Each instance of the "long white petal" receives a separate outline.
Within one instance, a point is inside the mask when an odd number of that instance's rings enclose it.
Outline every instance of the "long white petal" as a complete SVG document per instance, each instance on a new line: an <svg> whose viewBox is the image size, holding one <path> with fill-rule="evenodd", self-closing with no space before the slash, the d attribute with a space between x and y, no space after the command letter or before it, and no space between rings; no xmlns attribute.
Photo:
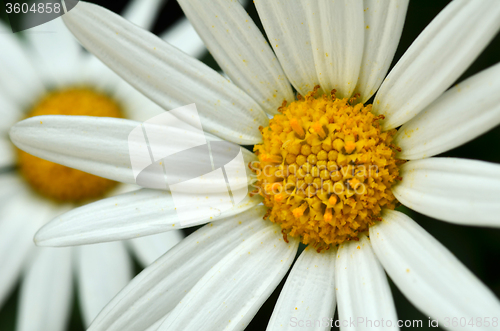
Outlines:
<svg viewBox="0 0 500 331"><path fill-rule="evenodd" d="M306 95L310 91L320 82L317 76L311 42L311 37L305 12L303 7L303 3L299 0L292 0L288 1L280 0L271 1L263 0L255 0L254 2L261 20L274 51L291 83L302 95Z"/></svg>
<svg viewBox="0 0 500 331"><path fill-rule="evenodd" d="M481 226L500 226L500 205L499 201L500 193L500 165L481 161L451 158L432 158L407 162L400 167L400 174L402 181L393 187L393 193L401 203L423 214L442 220L454 223Z"/></svg>
<svg viewBox="0 0 500 331"><path fill-rule="evenodd" d="M208 51L202 40L196 31L187 18L183 17L170 26L162 35L161 33L160 38L167 42L171 45L179 49L185 53L195 58L200 58Z"/></svg>
<svg viewBox="0 0 500 331"><path fill-rule="evenodd" d="M81 309L85 327L88 327L98 314L106 305L132 278L132 263L124 243L119 242L91 245L87 245L75 248L76 252L77 264L78 290Z"/></svg>
<svg viewBox="0 0 500 331"><path fill-rule="evenodd" d="M496 0L458 0L450 3L426 28L413 43L386 78L376 96L373 109L376 113L385 115L386 119L382 123L385 129L394 128L408 121L433 101L442 93L462 74L481 52L496 34L500 26L500 6Z"/></svg>
<svg viewBox="0 0 500 331"><path fill-rule="evenodd" d="M36 244L42 246L63 246L88 244L135 238L207 223L211 221L210 218L202 218L196 223L183 224L179 220L176 208L185 206L176 201L174 205L171 192L146 189L143 189L101 200L75 209L54 219L37 232L35 239ZM246 199L231 209L222 212L218 218L212 219L216 221L231 218L253 207L263 201L257 196ZM198 214L194 207L192 213ZM192 204L191 199L187 203Z"/></svg>
<svg viewBox="0 0 500 331"><path fill-rule="evenodd" d="M337 256L338 256L335 267L335 286L337 290L338 309L340 321L356 321L356 326L349 325L342 327L342 330L373 330L374 328L378 330L399 330L396 324L397 318L397 314L386 274L374 253L370 241L366 235L361 235L359 242L349 242L340 245ZM380 327L372 325L377 321ZM381 320L385 320L385 324L381 325ZM391 321L390 327L387 321Z"/></svg>
<svg viewBox="0 0 500 331"><path fill-rule="evenodd" d="M136 184L130 156L137 152L135 149L142 148L149 157L148 146L129 145L129 135L135 130L140 127L142 123L123 119L85 116L41 116L29 118L20 122L11 128L10 135L11 139L17 147L29 153L39 157L102 177L130 184ZM168 126L172 140L167 144L161 145L156 147L172 146L178 144L182 146L199 144L200 134L188 132L175 126ZM231 153L230 149L212 150L212 156L221 158ZM152 132L162 132L167 127L163 124L147 124ZM246 149L242 149L243 156L246 162L252 161L255 156ZM209 135L204 136L210 141L216 141L220 138ZM186 158L193 158L194 153L186 153ZM131 153L130 148L135 148ZM188 162L189 159L180 162ZM205 155L200 153L200 157Z"/></svg>
<svg viewBox="0 0 500 331"><path fill-rule="evenodd" d="M211 330L243 330L252 319L261 306L283 278L292 264L298 248L298 240L291 240L289 244L284 242L279 226L271 223L267 227L249 237L206 273L179 303L158 330L179 330L183 329L194 330L206 329Z"/></svg>
<svg viewBox="0 0 500 331"><path fill-rule="evenodd" d="M156 36L128 22L119 16L101 7L80 1L77 6L63 17L69 28L84 46L137 89L167 110L195 103L202 119L202 125L207 131L227 140L242 144L255 144L260 142L262 138L258 128L267 125L268 118L258 104L244 92L212 69L169 45Z"/></svg>
<svg viewBox="0 0 500 331"><path fill-rule="evenodd" d="M0 20L0 49L3 49L0 53L0 61L3 65L0 68L0 89L4 95L9 97L10 100L15 102L18 107L23 108L27 107L44 93L45 89L39 75L36 70L32 59L35 55L31 49L24 47L17 38L13 35L11 30Z"/></svg>
<svg viewBox="0 0 500 331"><path fill-rule="evenodd" d="M167 232L143 237L130 240L130 244L136 255L139 261L144 266L148 266L164 254L170 249L180 242L184 237L181 231L174 230Z"/></svg>
<svg viewBox="0 0 500 331"><path fill-rule="evenodd" d="M472 318L487 316L498 316L500 312L500 303L497 297L447 249L410 218L404 214L396 211L384 211L382 215L383 220L370 228L370 237L373 248L383 267L397 286L409 300L420 310L429 316L439 319L440 326L445 323L445 318L464 318L468 321ZM479 330L493 330L482 325L473 326ZM448 330L463 330L461 326L455 327L451 324Z"/></svg>
<svg viewBox="0 0 500 331"><path fill-rule="evenodd" d="M266 330L268 331L281 330L294 330L300 328L300 330L330 330L330 320L325 324L324 318L328 319L333 318L336 306L335 289L335 261L337 250L333 248L325 252L318 253L313 249L308 249L304 250L295 263L289 275L281 292ZM317 320L320 319L322 328L315 324L310 327L299 327L305 325L305 321Z"/></svg>
<svg viewBox="0 0 500 331"><path fill-rule="evenodd" d="M500 123L500 71L500 63L454 86L407 123L402 126L394 138L394 143L401 148L402 152L398 153L397 157L404 159L417 159L429 157L448 151L469 141L486 132Z"/></svg>
<svg viewBox="0 0 500 331"><path fill-rule="evenodd" d="M66 325L68 320L71 306L72 288L72 278L71 249L67 248L37 248L37 255L28 270L24 278L21 286L20 301L17 320L17 330L22 331L62 331L66 329Z"/></svg>
<svg viewBox="0 0 500 331"><path fill-rule="evenodd" d="M49 88L55 85L63 88L70 84L80 83L75 81L79 63L83 58L83 54L80 46L75 38L65 26L63 20L59 17L41 25L31 28L25 32L26 37L36 56L32 59L34 62L45 84Z"/></svg>
<svg viewBox="0 0 500 331"><path fill-rule="evenodd" d="M295 100L289 83L277 59L256 25L238 1L230 2L223 0L217 0L208 2L203 0L182 0L178 2L187 16L224 72L238 86L262 106L265 111L271 114L278 114L277 110L282 104L284 100L291 102Z"/></svg>
<svg viewBox="0 0 500 331"><path fill-rule="evenodd" d="M132 0L127 6L122 14L123 17L129 21L147 30L150 30L154 24L154 19L157 15L161 8L164 4L166 0Z"/></svg>
<svg viewBox="0 0 500 331"><path fill-rule="evenodd" d="M364 21L365 25L364 42L364 48L359 77L355 92L360 93L361 97L360 101L364 103L376 92L386 75L398 45L403 28L409 0L388 0L384 1L374 0L364 0Z"/></svg>
<svg viewBox="0 0 500 331"><path fill-rule="evenodd" d="M323 0L309 0L304 3L304 7L310 29L311 43L318 78L323 91L329 92L336 88L338 97L350 97L354 91L357 83L363 55L365 26L364 19L363 2L344 0L337 1Z"/></svg>
<svg viewBox="0 0 500 331"><path fill-rule="evenodd" d="M190 235L133 279L103 310L88 330L91 331L104 330L108 331L135 330L144 330L162 318L177 305L188 292L198 281L204 275L213 267L227 254L253 234L267 227L269 223L261 219L266 209L262 206L258 206L248 212L241 214L226 222L220 222L209 224Z"/></svg>
<svg viewBox="0 0 500 331"><path fill-rule="evenodd" d="M20 183L16 183L12 177L9 184L5 175L0 176L0 184L5 184L6 193L2 188L2 202L0 206L0 263L1 267L0 278L0 306L15 285L17 278L28 259L35 250L35 246L32 238L37 229L53 216L51 206L37 197L31 195L21 187Z"/></svg>
<svg viewBox="0 0 500 331"><path fill-rule="evenodd" d="M115 118L101 118L85 116L41 116L26 119L12 127L10 133L11 140L20 148L33 155L106 178L132 184L136 183L132 172L129 153L128 134L141 123Z"/></svg>

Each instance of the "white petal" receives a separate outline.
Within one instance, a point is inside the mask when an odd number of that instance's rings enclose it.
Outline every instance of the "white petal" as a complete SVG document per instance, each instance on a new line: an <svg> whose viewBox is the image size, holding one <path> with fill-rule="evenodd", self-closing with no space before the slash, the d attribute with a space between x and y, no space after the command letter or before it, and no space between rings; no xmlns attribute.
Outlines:
<svg viewBox="0 0 500 331"><path fill-rule="evenodd" d="M128 134L141 123L115 118L104 118L85 116L42 116L29 118L13 126L10 132L11 140L20 148L29 153L42 158L103 177L135 185L135 180L131 169L128 142Z"/></svg>
<svg viewBox="0 0 500 331"><path fill-rule="evenodd" d="M179 302L196 283L204 275L227 254L253 234L268 226L269 222L261 219L266 210L263 206L259 206L228 221L209 224L193 233L169 251L162 257L139 274L108 304L96 319L88 331L104 330L108 331L135 330L144 330L163 317L176 306Z"/></svg>
<svg viewBox="0 0 500 331"><path fill-rule="evenodd" d="M140 146L132 145L135 149L130 153L129 135L136 129L141 127L142 123L123 119L85 116L40 116L29 118L20 122L11 128L10 135L11 139L17 147L29 153L39 157L102 177L130 184L137 184L131 164L131 155L135 155L137 147L145 150L149 158L148 146ZM168 127L170 133L173 137L169 144L154 145L155 148L174 146L174 138L178 140L175 144L187 144L196 146L200 139L200 134L193 132L186 131L182 128L166 123L160 124L148 124L149 131L164 133L164 129ZM216 158L222 158L232 153L230 149L218 149L211 152L212 156ZM255 158L254 154L245 149L241 149L243 157L246 163ZM184 159L177 161L182 162L191 162L196 152L183 154ZM206 134L203 138L207 138L209 142L219 140L219 138ZM206 156L200 152L200 158ZM233 148L239 148L235 144Z"/></svg>
<svg viewBox="0 0 500 331"><path fill-rule="evenodd" d="M227 140L242 144L255 144L261 142L262 138L258 126L267 126L268 118L259 106L248 95L210 68L197 60L190 57L169 45L154 35L128 22L119 16L101 7L81 1L75 8L63 17L67 25L82 44L133 86L167 110L195 103L202 119L202 125L209 132Z"/></svg>
<svg viewBox="0 0 500 331"><path fill-rule="evenodd" d="M277 110L282 104L284 100L291 102L295 99L288 81L279 63L267 42L253 21L242 6L237 1L231 2L223 0L217 0L208 2L203 0L183 0L179 2L184 12L199 34L210 52L223 70L232 81L256 101L267 112L271 114L278 114Z"/></svg>
<svg viewBox="0 0 500 331"><path fill-rule="evenodd" d="M0 168L5 167L9 167L15 165L16 161L16 156L15 149L11 142L8 138L0 137Z"/></svg>
<svg viewBox="0 0 500 331"><path fill-rule="evenodd" d="M77 255L78 289L80 303L84 324L87 328L98 314L105 306L132 278L132 262L123 242L118 242L92 245L87 245L75 248Z"/></svg>
<svg viewBox="0 0 500 331"><path fill-rule="evenodd" d="M5 188L11 188L7 190L2 189L2 202L0 206L0 263L1 267L0 278L0 306L15 284L16 284L17 278L26 262L36 248L33 242L33 236L37 229L53 216L51 206L40 199L31 195L22 188L20 184L15 182L14 178L6 178L3 174L0 178L0 184L6 184Z"/></svg>
<svg viewBox="0 0 500 331"><path fill-rule="evenodd" d="M336 303L335 292L335 267L336 247L324 252L318 253L313 249L305 249L295 263L289 275L281 292L266 330L268 331L281 330L296 330L300 323L305 324L304 321L321 319L325 318L329 319L334 317ZM322 324L323 328L313 327L300 327L300 330L330 330L330 320L327 325Z"/></svg>
<svg viewBox="0 0 500 331"><path fill-rule="evenodd" d="M51 85L55 84L61 87L67 87L66 84L74 84L79 63L82 58L82 52L81 47L65 26L63 20L59 17L41 25L29 29L25 33L29 43L36 55L33 60L43 80L47 87Z"/></svg>
<svg viewBox="0 0 500 331"><path fill-rule="evenodd" d="M183 224L179 220L176 208L184 206L176 201L175 206L170 192L146 189L140 190L101 200L73 210L54 219L37 232L35 239L36 245L47 246L63 246L88 244L135 238L207 223L211 221L208 217L201 219L196 223ZM214 220L218 221L228 219L253 207L263 201L258 196L246 199L236 206L223 212Z"/></svg>
<svg viewBox="0 0 500 331"><path fill-rule="evenodd" d="M358 79L363 54L365 29L363 5L362 1L340 0L342 1L316 0L308 0L304 5L310 29L311 42L318 79L323 90L329 93L332 89L336 89L339 97L350 97L355 89Z"/></svg>
<svg viewBox="0 0 500 331"><path fill-rule="evenodd" d="M448 250L410 218L402 213L395 211L384 211L382 215L383 220L370 228L370 238L375 252L386 271L397 286L409 300L420 310L429 316L439 319L440 326L444 324L446 318L464 318L468 321L472 318L483 316L498 316L500 312L500 303L493 293L474 275ZM473 327L479 330L491 330L483 325ZM446 327L451 330L463 330L463 327Z"/></svg>
<svg viewBox="0 0 500 331"><path fill-rule="evenodd" d="M249 237L206 273L172 311L159 330L179 330L183 329L194 330L206 329L211 330L243 330L252 319L261 306L283 278L292 264L298 248L298 240L291 240L289 244L284 242L279 226L269 222L270 225Z"/></svg>
<svg viewBox="0 0 500 331"><path fill-rule="evenodd" d="M150 30L154 24L155 18L158 14L161 8L164 4L166 0L132 0L127 6L122 14L123 17L129 21L145 29Z"/></svg>
<svg viewBox="0 0 500 331"><path fill-rule="evenodd" d="M350 242L341 244L338 251L335 269L335 286L337 290L339 321L347 321L356 320L356 326L342 327L342 330L373 330L375 321L378 321L380 327L375 327L378 330L399 330L396 324L397 318L396 310L387 278L383 269L373 251L370 241L366 235L361 235L359 242ZM391 321L391 326L386 325L388 320ZM382 320L387 321L383 325L380 324Z"/></svg>
<svg viewBox="0 0 500 331"><path fill-rule="evenodd" d="M401 127L394 138L394 143L401 148L402 152L398 153L397 157L404 159L417 159L429 157L442 153L461 145L492 129L500 123L500 93L500 63L454 86L412 119Z"/></svg>
<svg viewBox="0 0 500 331"><path fill-rule="evenodd" d="M388 70L398 46L404 23L409 0L380 1L378 0L364 0L364 19L365 27L363 56L357 86L355 92L360 93L361 97L360 101L364 103L377 91Z"/></svg>
<svg viewBox="0 0 500 331"><path fill-rule="evenodd" d="M17 323L17 330L22 331L62 331L66 329L66 325L68 320L71 306L72 288L72 278L71 249L67 248L37 248L37 256L29 268L21 285L20 302Z"/></svg>
<svg viewBox="0 0 500 331"><path fill-rule="evenodd" d="M161 33L160 38L167 42L171 45L179 49L185 53L195 58L201 58L207 51L207 50L202 40L196 31L187 18L183 17L178 20L171 26L162 34Z"/></svg>
<svg viewBox="0 0 500 331"><path fill-rule="evenodd" d="M35 69L32 58L35 54L29 49L24 47L7 26L0 20L0 49L3 49L0 53L0 62L4 64L0 69L0 89L4 95L9 97L10 100L14 101L17 106L21 108L27 107L39 97L45 90L40 78ZM10 65L5 65L7 63Z"/></svg>
<svg viewBox="0 0 500 331"><path fill-rule="evenodd" d="M311 42L311 37L308 25L306 14L303 7L305 5L299 0L277 0L273 1L263 0L255 0L254 2L261 20L271 44L271 46L275 53L288 78L297 91L304 96L316 86L320 82L317 76Z"/></svg>
<svg viewBox="0 0 500 331"><path fill-rule="evenodd" d="M462 74L481 52L496 34L500 25L500 7L497 1L485 0L472 1L458 0L450 3L426 28L413 43L389 74L382 85L376 97L373 109L376 113L385 115L386 119L382 122L384 129L394 128L408 121L433 101L442 93Z"/></svg>
<svg viewBox="0 0 500 331"><path fill-rule="evenodd" d="M182 231L173 230L168 232L143 237L134 239L130 241L132 247L138 259L143 266L148 266L164 254L170 249L180 242L184 237Z"/></svg>
<svg viewBox="0 0 500 331"><path fill-rule="evenodd" d="M500 205L499 201L500 193L500 165L481 161L451 158L432 158L407 162L400 167L400 176L404 179L393 187L393 193L398 200L408 207L426 215L442 220L454 223L481 226L500 226Z"/></svg>

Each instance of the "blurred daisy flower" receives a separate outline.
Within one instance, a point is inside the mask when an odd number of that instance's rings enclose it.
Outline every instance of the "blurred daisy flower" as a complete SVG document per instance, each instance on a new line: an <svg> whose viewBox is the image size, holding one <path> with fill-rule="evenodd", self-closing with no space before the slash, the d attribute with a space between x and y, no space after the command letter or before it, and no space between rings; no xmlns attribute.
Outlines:
<svg viewBox="0 0 500 331"><path fill-rule="evenodd" d="M255 189L248 200L187 237L142 272L106 306L89 330L120 330L243 329L290 269L300 242L308 245L292 267L269 322L268 330L291 329L291 319L304 321L333 315L338 303L339 321L363 318L392 323L383 327L396 327L397 315L384 269L401 291L420 310L439 321L453 317L493 317L492 322L479 328L498 327L499 301L456 257L408 216L393 209L401 203L421 213L448 222L480 226L499 226L500 166L480 161L433 157L477 137L500 123L500 64L492 67L447 90L489 43L500 27L500 5L495 1L454 0L431 22L387 75L403 27L408 1L254 1L270 45L242 7L235 1L178 0L182 8L230 81L157 37L98 6L82 2L63 18L69 28L85 47L136 88L167 110L195 102L205 131L240 145L255 145L252 168ZM20 148L34 155L123 183L134 183L128 151L128 134L141 123L126 120L91 117L44 116L24 120L11 128L11 139ZM162 198L146 189L103 200L74 210L53 220L39 231L34 239L41 246L68 246L127 239L182 227L173 208L167 209L168 191ZM372 105L366 103L377 92Z"/></svg>
<svg viewBox="0 0 500 331"><path fill-rule="evenodd" d="M61 249L35 248L33 237L37 229L59 214L83 203L131 189L117 183L37 158L14 148L7 136L11 125L27 117L53 114L99 116L144 120L164 111L126 83L90 54L84 51L59 18L29 30L25 35L25 43L14 36L4 24L0 21L0 56L2 64L0 79L0 166L4 170L0 175L0 307L17 283L18 278L22 277L17 330L64 330L71 306L73 265L75 273L84 323L88 325L104 306L133 276L132 261L128 251L132 250L143 265L148 265L183 238L180 231L153 236L145 240L141 238L129 241ZM205 47L185 18L163 35L166 40L171 40L196 57L205 51ZM141 0L130 3L123 14L125 18L145 28L150 28L164 1L158 0Z"/></svg>

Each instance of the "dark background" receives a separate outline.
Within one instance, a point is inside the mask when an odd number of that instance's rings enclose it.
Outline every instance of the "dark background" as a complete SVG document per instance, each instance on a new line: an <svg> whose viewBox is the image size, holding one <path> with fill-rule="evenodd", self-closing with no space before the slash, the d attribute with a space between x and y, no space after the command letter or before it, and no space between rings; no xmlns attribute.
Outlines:
<svg viewBox="0 0 500 331"><path fill-rule="evenodd" d="M500 229L490 229L455 225L433 219L409 210L404 207L399 208L408 214L449 249L480 279L500 298L500 292ZM409 7L400 43L393 61L393 66L404 52L421 32L449 1L439 0L411 0ZM440 156L460 157L500 163L500 125L496 128L467 144L446 153ZM459 78L458 82L495 64L500 60L500 38L498 34L491 43L465 73ZM415 309L391 281L391 288L396 304L399 320L422 320L425 330L428 317ZM153 30L154 34L159 34L184 15L175 0L170 0L163 7ZM246 330L265 330L267 323L284 282L284 280L263 306ZM14 330L18 292L17 288L0 312L0 331L6 331ZM76 297L68 330L75 331L83 330L78 304ZM127 2L115 1L96 0L90 1L103 6L115 12L120 13ZM246 8L262 30L253 2ZM219 68L208 52L201 60L212 67ZM192 233L193 228L185 233ZM4 12L0 16L5 19ZM137 265L137 273L141 269Z"/></svg>

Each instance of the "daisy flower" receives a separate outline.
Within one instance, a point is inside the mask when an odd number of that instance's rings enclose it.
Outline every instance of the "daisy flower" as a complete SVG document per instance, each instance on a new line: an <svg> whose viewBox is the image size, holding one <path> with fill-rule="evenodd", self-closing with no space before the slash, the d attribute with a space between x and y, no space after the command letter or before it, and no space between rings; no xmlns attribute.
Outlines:
<svg viewBox="0 0 500 331"><path fill-rule="evenodd" d="M11 125L24 118L44 114L84 115L146 119L163 110L122 80L90 54L84 51L59 18L25 32L26 43L21 43L0 20L0 56L2 64L0 79L0 166L3 170L0 175L0 307L22 276L17 329L22 330L60 330L64 328L71 306L72 274L75 273L84 323L88 325L104 306L133 276L132 261L128 251L133 252L145 267L183 238L181 232L175 231L143 239L64 249L35 248L32 239L37 229L59 214L90 200L131 189L117 183L40 159L15 149L8 139L8 131ZM163 2L158 0L130 2L124 13L125 18L145 28L150 27ZM183 21L165 33L164 38L179 44L179 36L193 36L194 29ZM191 38L189 43L184 40L180 46L197 57L205 47L195 38Z"/></svg>
<svg viewBox="0 0 500 331"><path fill-rule="evenodd" d="M86 48L137 89L167 110L195 102L206 132L240 145L255 145L252 168L255 189L246 205L237 207L190 235L143 271L106 306L88 330L243 330L288 271L301 243L308 245L293 264L268 325L268 330L293 329L292 323L333 316L337 305L341 329L367 329L369 324L351 325L350 320L368 319L381 328L398 328L397 315L385 272L417 308L450 330L459 328L446 319L465 318L480 329L498 328L500 304L496 296L449 251L407 215L393 209L400 203L426 215L452 223L494 227L499 226L500 166L485 162L435 156L473 139L500 123L500 65L496 65L448 89L489 43L500 27L500 5L495 1L453 0L426 28L387 75L403 26L408 1L254 1L270 44L245 11L235 0L178 0L182 8L230 81L153 35L101 7L82 2L63 18L68 27ZM125 120L84 117L44 116L24 120L11 128L11 139L20 148L34 155L116 181L134 183L126 137L139 123ZM57 217L38 232L34 239L40 246L67 246L121 240L181 227L174 210L147 190L99 201ZM372 104L366 103L377 92Z"/></svg>

